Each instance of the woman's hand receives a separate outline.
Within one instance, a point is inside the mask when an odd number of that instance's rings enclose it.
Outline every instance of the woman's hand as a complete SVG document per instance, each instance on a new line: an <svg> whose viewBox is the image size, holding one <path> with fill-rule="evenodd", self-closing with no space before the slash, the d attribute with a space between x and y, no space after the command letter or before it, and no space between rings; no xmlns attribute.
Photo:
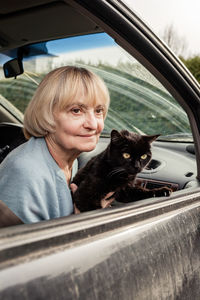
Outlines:
<svg viewBox="0 0 200 300"><path fill-rule="evenodd" d="M101 201L101 207L104 208L110 207L112 202L113 202L115 198L114 197L110 197L115 193L113 192L109 192ZM72 193L74 193L77 189L78 188L76 184L72 183L70 186ZM79 214L80 212L78 208L77 208L75 204L74 205L74 214ZM109 200L105 200L107 199L109 198Z"/></svg>

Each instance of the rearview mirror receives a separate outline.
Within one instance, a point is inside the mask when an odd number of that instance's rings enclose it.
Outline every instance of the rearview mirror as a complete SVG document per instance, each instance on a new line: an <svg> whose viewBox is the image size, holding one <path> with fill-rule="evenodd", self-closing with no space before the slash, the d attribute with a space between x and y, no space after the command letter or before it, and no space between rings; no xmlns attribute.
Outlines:
<svg viewBox="0 0 200 300"><path fill-rule="evenodd" d="M13 59L7 62L3 65L4 74L6 78L16 77L24 72L23 68L22 61L16 58L14 59Z"/></svg>

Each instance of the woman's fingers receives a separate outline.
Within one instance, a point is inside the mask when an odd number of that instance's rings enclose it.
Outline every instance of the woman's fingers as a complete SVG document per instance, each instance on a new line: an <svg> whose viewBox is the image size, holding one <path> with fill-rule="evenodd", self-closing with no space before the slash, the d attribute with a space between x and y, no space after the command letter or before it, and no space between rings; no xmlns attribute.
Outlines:
<svg viewBox="0 0 200 300"><path fill-rule="evenodd" d="M111 196L115 193L113 192L109 192L101 201L101 207L104 208L110 207L112 202L116 199L115 198ZM110 200L105 200L108 199Z"/></svg>
<svg viewBox="0 0 200 300"><path fill-rule="evenodd" d="M77 189L78 187L76 184L72 183L71 185L70 183L70 188L73 194ZM74 205L74 214L79 214L80 212L78 208L77 208L75 204Z"/></svg>
<svg viewBox="0 0 200 300"><path fill-rule="evenodd" d="M77 189L78 187L76 184L72 183L70 184L70 188L73 194Z"/></svg>

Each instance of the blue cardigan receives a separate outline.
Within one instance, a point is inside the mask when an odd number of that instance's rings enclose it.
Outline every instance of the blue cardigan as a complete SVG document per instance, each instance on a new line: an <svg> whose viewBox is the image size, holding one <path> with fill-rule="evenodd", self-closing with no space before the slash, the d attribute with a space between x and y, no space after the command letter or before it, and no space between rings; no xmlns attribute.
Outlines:
<svg viewBox="0 0 200 300"><path fill-rule="evenodd" d="M71 194L64 173L57 164L49 152L44 138L36 138L32 137L29 141L21 145L12 151L5 159L0 166L0 199L25 223L31 223L60 217L69 215L73 213L73 207ZM77 170L77 161L74 162L72 176L74 176Z"/></svg>

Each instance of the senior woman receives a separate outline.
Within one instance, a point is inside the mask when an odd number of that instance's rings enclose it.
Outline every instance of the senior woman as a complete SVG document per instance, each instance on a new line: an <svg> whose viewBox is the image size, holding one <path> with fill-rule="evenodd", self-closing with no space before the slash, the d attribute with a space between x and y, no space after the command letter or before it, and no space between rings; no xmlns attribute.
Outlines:
<svg viewBox="0 0 200 300"><path fill-rule="evenodd" d="M24 119L24 133L28 141L15 149L7 156L0 166L0 199L25 223L31 223L69 215L73 213L73 206L70 188L70 182L77 170L77 158L82 151L86 152L94 149L98 141L101 132L104 126L104 121L109 105L109 94L104 82L96 75L87 69L68 66L64 66L56 69L47 74L41 82L36 91L25 112ZM71 189L76 190L75 185Z"/></svg>

